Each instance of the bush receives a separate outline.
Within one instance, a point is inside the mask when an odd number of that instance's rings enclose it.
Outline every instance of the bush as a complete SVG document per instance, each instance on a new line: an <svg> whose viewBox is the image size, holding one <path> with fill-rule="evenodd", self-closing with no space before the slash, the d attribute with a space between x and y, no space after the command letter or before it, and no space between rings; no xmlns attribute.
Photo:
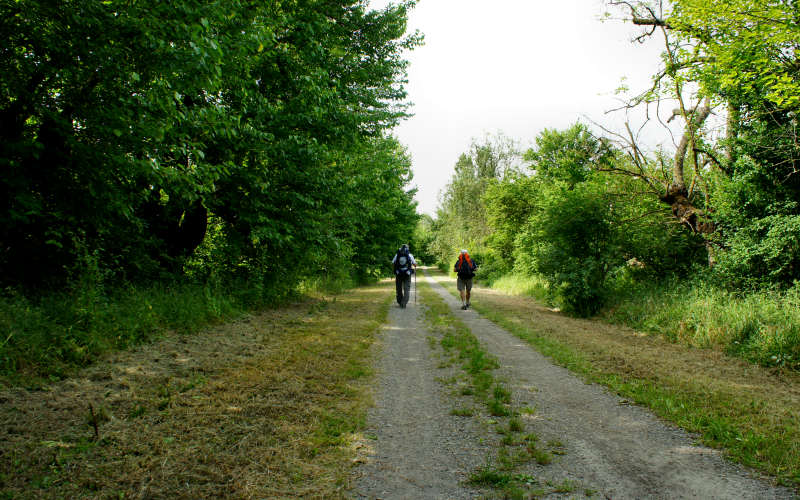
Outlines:
<svg viewBox="0 0 800 500"><path fill-rule="evenodd" d="M611 220L612 215L609 203L605 200L597 186L586 182L569 189L552 188L543 200L542 209L531 218L516 239L516 261L518 270L529 275L539 274L547 281L555 299L565 311L582 316L591 315L601 308L605 300L606 276L613 267L620 264L621 256L613 247L614 239Z"/></svg>
<svg viewBox="0 0 800 500"><path fill-rule="evenodd" d="M792 215L773 215L756 220L739 230L729 240L729 249L719 255L715 273L726 286L734 288L759 288L773 284L782 287L789 287L800 278L800 216Z"/></svg>

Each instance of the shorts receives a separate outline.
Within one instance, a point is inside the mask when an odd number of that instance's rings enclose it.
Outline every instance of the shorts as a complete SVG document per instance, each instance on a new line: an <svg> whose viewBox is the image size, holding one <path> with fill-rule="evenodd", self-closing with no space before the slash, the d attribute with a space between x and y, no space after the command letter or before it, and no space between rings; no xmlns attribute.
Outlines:
<svg viewBox="0 0 800 500"><path fill-rule="evenodd" d="M460 292L465 290L466 288L466 291L471 291L473 280L472 278L464 278L458 277L457 280L457 290Z"/></svg>

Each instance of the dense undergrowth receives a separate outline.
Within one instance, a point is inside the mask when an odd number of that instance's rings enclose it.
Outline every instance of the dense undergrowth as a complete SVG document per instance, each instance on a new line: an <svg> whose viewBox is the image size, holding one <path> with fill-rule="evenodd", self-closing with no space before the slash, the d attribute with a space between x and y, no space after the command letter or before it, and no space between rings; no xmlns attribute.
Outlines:
<svg viewBox="0 0 800 500"><path fill-rule="evenodd" d="M106 352L127 348L154 340L169 331L185 334L193 333L205 326L238 316L248 311L279 305L299 296L338 292L355 285L355 280L346 276L310 278L291 288L276 286L267 289L261 284L246 282L224 284L205 284L186 280L146 285L105 286L96 280L82 280L69 290L31 295L7 289L0 298L0 331L4 332L0 345L0 379L9 383L37 386L46 380L56 380L67 376L73 369L88 365Z"/></svg>
<svg viewBox="0 0 800 500"><path fill-rule="evenodd" d="M786 291L766 290L743 293L735 293L702 283L682 283L669 281L629 283L617 286L608 297L605 307L598 313L598 317L612 323L625 325L647 333L660 335L672 341L703 348L712 347L721 349L728 353L765 366L777 366L796 370L800 369L800 287L796 286ZM541 300L549 300L547 285L540 278L515 275L506 275L491 282L491 287L509 294L531 296Z"/></svg>

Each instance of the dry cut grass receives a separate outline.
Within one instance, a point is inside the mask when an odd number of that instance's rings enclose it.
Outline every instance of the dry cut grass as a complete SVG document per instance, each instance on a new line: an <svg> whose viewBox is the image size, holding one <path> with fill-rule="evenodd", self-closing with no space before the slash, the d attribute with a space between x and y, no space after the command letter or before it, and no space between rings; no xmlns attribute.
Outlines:
<svg viewBox="0 0 800 500"><path fill-rule="evenodd" d="M473 291L473 305L480 312L570 368L608 386L636 402L651 407L655 413L691 431L701 433L704 443L724 448L731 458L774 475L787 484L800 485L800 375L796 372L777 368L769 369L726 355L718 349L697 349L638 332L631 329L596 321L571 318L544 306L529 297L508 295L488 288L476 287ZM454 291L456 285L440 275L436 277Z"/></svg>
<svg viewBox="0 0 800 500"><path fill-rule="evenodd" d="M237 498L344 497L354 453L351 446L364 422L371 368L370 348L381 323L385 321L391 296L390 283L350 291L328 299L316 298L262 313L191 336L172 335L165 340L130 351L114 354L73 378L36 392L11 387L0 391L0 497L17 498Z"/></svg>

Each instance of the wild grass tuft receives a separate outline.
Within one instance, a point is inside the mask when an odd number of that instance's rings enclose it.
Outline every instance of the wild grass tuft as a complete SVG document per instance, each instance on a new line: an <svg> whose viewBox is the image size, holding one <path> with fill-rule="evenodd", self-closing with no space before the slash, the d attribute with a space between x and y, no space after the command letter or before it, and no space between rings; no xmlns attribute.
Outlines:
<svg viewBox="0 0 800 500"><path fill-rule="evenodd" d="M547 300L549 292L547 283L541 278L534 276L524 276L517 274L508 274L499 278L492 283L491 287L503 293L520 296L528 296L536 298L543 301Z"/></svg>
<svg viewBox="0 0 800 500"><path fill-rule="evenodd" d="M512 481L512 476L511 474L499 471L490 465L484 465L473 472L469 477L470 483L477 485L497 487L501 487Z"/></svg>
<svg viewBox="0 0 800 500"><path fill-rule="evenodd" d="M703 284L688 284L662 283L639 285L618 296L601 316L608 321L628 325L638 330L662 335L670 340L698 347L715 347L765 366L780 366L796 370L800 369L800 284L787 291L760 291L744 294L734 293Z"/></svg>

